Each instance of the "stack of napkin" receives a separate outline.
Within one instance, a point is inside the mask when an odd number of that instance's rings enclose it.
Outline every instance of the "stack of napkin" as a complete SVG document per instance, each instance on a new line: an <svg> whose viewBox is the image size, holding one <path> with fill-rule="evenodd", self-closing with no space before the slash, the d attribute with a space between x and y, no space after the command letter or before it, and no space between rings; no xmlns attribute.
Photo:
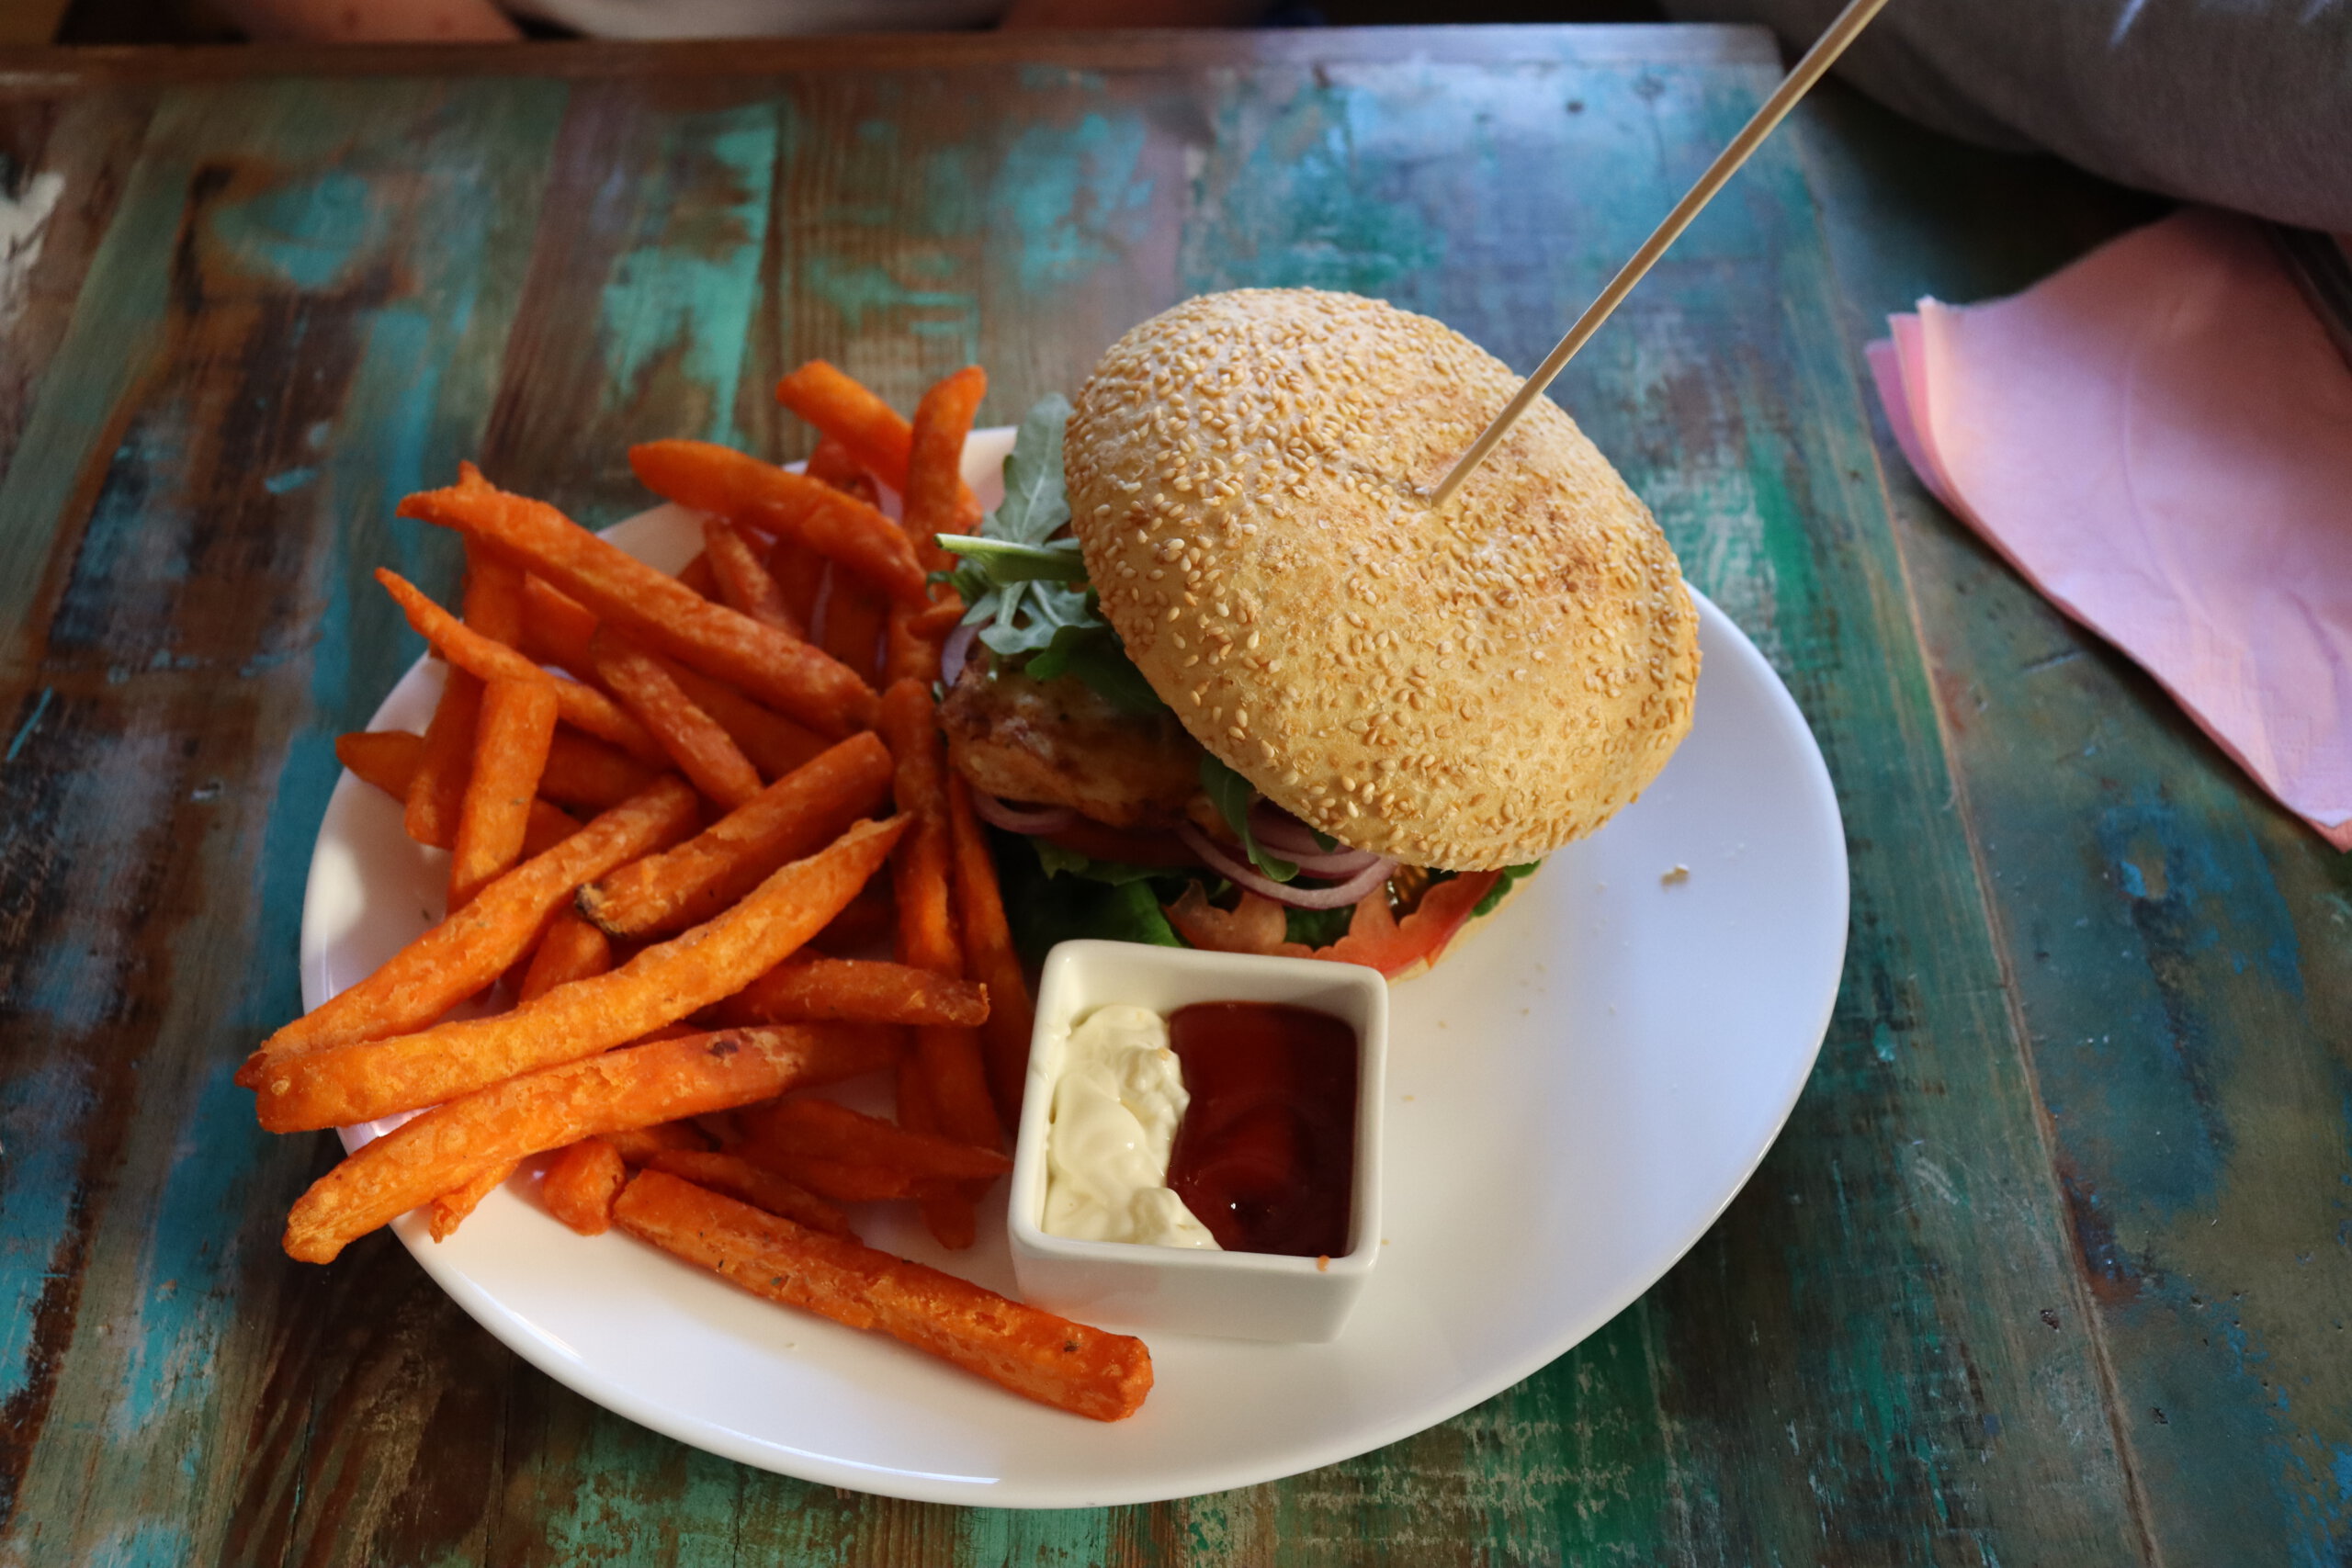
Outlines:
<svg viewBox="0 0 2352 1568"><path fill-rule="evenodd" d="M1869 345L1870 365L1896 436L1920 479L2052 601L2144 666L2224 750L2338 849L2352 849L2352 369L2253 221L2193 209L2122 237L2016 298L1961 309L1922 299L1916 313L1891 317L1892 339Z"/></svg>

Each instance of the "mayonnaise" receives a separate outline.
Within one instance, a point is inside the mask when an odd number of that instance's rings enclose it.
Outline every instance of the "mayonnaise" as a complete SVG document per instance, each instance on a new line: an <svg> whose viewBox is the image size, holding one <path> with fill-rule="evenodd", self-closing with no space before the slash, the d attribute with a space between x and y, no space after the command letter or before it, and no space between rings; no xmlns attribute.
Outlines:
<svg viewBox="0 0 2352 1568"><path fill-rule="evenodd" d="M1217 1242L1165 1182L1176 1130L1190 1101L1164 1019L1145 1008L1111 1004L1088 1014L1069 1037L1054 1089L1047 1150L1048 1184L1041 1228L1048 1234L1077 1239L1217 1249Z"/></svg>

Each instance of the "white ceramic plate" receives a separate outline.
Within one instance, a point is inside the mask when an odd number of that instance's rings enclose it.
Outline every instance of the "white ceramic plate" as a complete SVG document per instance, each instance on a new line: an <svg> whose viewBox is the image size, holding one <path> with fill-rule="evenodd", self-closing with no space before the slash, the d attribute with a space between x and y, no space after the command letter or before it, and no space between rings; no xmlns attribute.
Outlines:
<svg viewBox="0 0 2352 1568"><path fill-rule="evenodd" d="M425 1269L474 1319L548 1374L612 1410L703 1450L816 1482L919 1500L995 1506L1071 1507L1148 1502L1262 1483L1365 1452L1442 1421L1524 1379L1600 1326L1660 1277L1713 1222L1758 1166L1806 1078L1827 1023L1842 965L1849 896L1841 823L1828 775L1801 714L1762 657L1718 609L1701 599L1702 673L1693 732L1647 794L1596 836L1555 856L1494 925L1437 971L1396 991L1388 1083L1385 1255L1342 1337L1308 1347L1152 1335L1157 1383L1139 1415L1110 1427L1031 1404L894 1342L771 1305L622 1235L580 1238L537 1207L526 1174L486 1200L449 1242L435 1245L413 1214L394 1228ZM300 949L306 1008L354 983L438 917L447 857L407 840L395 803L346 774L334 789L310 870ZM1000 1187L971 1253L944 1255L909 1216L878 1206L860 1219L867 1241L1012 1293ZM699 545L684 516L665 508L619 525L616 540L673 570ZM418 665L393 689L370 727L423 729L439 685L438 669ZM1006 439L976 434L967 466L987 499Z"/></svg>

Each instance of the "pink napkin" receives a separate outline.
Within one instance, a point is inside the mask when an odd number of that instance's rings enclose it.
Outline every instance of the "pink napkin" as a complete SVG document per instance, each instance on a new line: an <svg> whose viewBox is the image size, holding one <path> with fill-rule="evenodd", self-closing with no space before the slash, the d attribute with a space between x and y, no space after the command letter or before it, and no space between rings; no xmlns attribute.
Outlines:
<svg viewBox="0 0 2352 1568"><path fill-rule="evenodd" d="M1894 338L1869 345L1870 365L1895 434L1920 479L2061 608L2120 648L2154 675L2223 749L2339 849L2352 849L2352 373L2254 224L2224 213L2189 209L2119 239L2017 297L1962 309L1922 299L1916 314L1891 317Z"/></svg>

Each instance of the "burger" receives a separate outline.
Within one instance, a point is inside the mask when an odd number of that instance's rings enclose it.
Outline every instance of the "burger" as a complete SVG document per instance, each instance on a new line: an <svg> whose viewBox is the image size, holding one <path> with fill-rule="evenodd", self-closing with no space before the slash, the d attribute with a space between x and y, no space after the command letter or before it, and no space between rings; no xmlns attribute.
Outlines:
<svg viewBox="0 0 2352 1568"><path fill-rule="evenodd" d="M943 536L969 610L943 666L942 726L980 812L1005 833L1002 868L1032 947L1079 934L1352 959L1400 978L1434 964L1555 850L1598 829L1653 780L1690 726L1698 665L1695 613L1673 552L1645 506L1564 411L1542 398L1442 507L1426 494L1518 386L1509 367L1439 321L1356 296L1312 290L1246 290L1199 297L1136 327L1110 349L1072 403L1048 399L1025 420L1006 469L1007 498L974 536Z"/></svg>

